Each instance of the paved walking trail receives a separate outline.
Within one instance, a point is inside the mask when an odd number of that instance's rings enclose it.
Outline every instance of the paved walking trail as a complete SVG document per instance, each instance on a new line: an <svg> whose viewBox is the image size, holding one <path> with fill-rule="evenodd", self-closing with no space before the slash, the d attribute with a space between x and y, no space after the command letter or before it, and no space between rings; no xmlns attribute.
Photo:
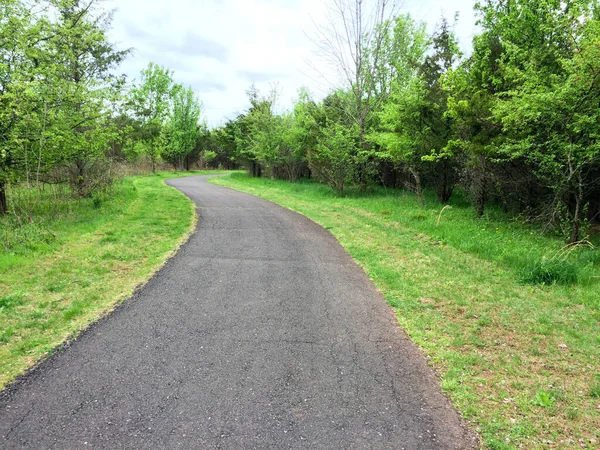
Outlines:
<svg viewBox="0 0 600 450"><path fill-rule="evenodd" d="M206 183L204 176L169 180L201 207L198 228L190 240L164 268L129 301L23 379L0 395L0 448L63 449L289 449L467 449L475 446L474 438L439 389L438 382L421 354L398 326L393 313L361 269L327 231L302 216L255 197Z"/></svg>

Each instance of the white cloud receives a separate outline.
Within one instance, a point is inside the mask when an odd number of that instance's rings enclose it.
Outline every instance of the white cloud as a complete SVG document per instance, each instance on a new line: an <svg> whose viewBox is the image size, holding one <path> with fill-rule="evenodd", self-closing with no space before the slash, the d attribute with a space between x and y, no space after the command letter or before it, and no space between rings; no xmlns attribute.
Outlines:
<svg viewBox="0 0 600 450"><path fill-rule="evenodd" d="M116 9L110 38L122 48L134 47L135 51L120 69L134 79L151 60L174 70L176 81L190 85L197 90L205 108L205 114L209 125L217 125L245 110L248 104L245 92L253 81L260 90L268 90L271 84L276 83L282 91L281 108L289 107L299 88L304 85L321 96L324 92L323 78L306 64L306 60L314 59L314 46L310 36L314 36L314 23L323 23L326 7L322 0L136 0L107 0L108 7ZM428 22L431 30L444 11L446 17L452 18L456 9L460 11L459 26L457 30L463 49L468 49L474 30L474 22L472 10L473 0L454 0L449 8L444 0L409 0L401 7L401 12L409 12L416 19Z"/></svg>

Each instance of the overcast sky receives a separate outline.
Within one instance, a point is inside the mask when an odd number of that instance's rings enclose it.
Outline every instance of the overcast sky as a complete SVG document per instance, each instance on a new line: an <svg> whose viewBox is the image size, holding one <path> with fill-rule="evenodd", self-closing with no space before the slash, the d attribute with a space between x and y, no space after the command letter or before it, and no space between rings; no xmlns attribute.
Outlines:
<svg viewBox="0 0 600 450"><path fill-rule="evenodd" d="M315 46L310 38L314 33L315 25L325 21L326 0L107 0L107 7L116 9L110 37L120 48L133 48L134 52L121 67L121 71L134 79L151 60L174 71L175 81L194 87L204 105L204 116L210 127L217 126L245 111L249 106L245 92L253 82L265 93L272 83L277 83L281 92L279 108L290 108L300 86L308 87L319 100L326 92L327 86L307 61L315 61ZM457 31L463 51L469 51L471 39L475 32L474 0L406 0L400 11L410 13L415 19L427 22L431 31L442 14L451 19L457 10L460 15Z"/></svg>

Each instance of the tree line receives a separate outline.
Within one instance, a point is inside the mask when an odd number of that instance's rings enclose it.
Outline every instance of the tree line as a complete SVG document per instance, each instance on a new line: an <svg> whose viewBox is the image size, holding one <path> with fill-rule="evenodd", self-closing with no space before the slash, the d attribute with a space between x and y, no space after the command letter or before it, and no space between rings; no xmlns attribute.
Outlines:
<svg viewBox="0 0 600 450"><path fill-rule="evenodd" d="M113 162L146 159L154 171L160 162L181 170L205 165L227 168L245 167L251 174L295 181L308 177L324 182L342 195L350 186L365 190L374 185L409 189L424 203L426 191L434 192L443 205L459 190L466 193L480 217L490 204L561 231L568 242L581 241L600 216L600 10L596 0L485 0L474 6L481 32L474 39L470 56L462 55L455 34L456 23L442 18L431 35L424 24L397 10L391 0L337 0L331 3L327 24L318 27L312 38L320 53L314 69L330 66L338 75L329 94L317 101L303 88L290 111L275 113L278 91L261 92L253 86L248 90L249 110L211 131L202 122L201 104L192 89L175 83L173 71L152 63L132 83L116 72L130 50L117 50L106 35L113 16L94 0L4 0L0 7L0 215L9 213L8 187L19 183L35 187L48 183L69 183L74 196L87 197L114 181Z"/></svg>
<svg viewBox="0 0 600 450"><path fill-rule="evenodd" d="M473 40L473 52L467 58L461 53L454 30L456 25L442 18L430 36L424 24L393 10L389 1L379 0L370 4L360 0L335 1L329 25L319 29L316 40L324 60L334 63L342 81L322 101L314 101L304 89L290 112L274 114L277 90L262 95L252 87L248 92L251 108L212 133L221 139L221 146L254 175L293 180L309 176L327 183L341 195L350 184L365 189L370 185L409 188L423 202L425 189L434 191L441 204L447 203L458 187L468 194L479 217L490 204L500 205L507 212L559 229L571 244L585 238L589 227L600 215L600 10L595 0L486 0L474 6L481 32Z"/></svg>
<svg viewBox="0 0 600 450"><path fill-rule="evenodd" d="M75 196L86 197L110 186L115 177L114 161L131 161L145 154L152 162L153 169L158 158L178 168L189 167L195 157L207 128L201 123L201 104L192 89L175 83L172 71L151 63L140 75L139 79L129 83L124 75L116 75L120 64L131 50L117 50L106 35L113 16L95 0L3 0L0 4L0 216L9 213L8 186L21 183L35 189L48 183L69 183Z"/></svg>

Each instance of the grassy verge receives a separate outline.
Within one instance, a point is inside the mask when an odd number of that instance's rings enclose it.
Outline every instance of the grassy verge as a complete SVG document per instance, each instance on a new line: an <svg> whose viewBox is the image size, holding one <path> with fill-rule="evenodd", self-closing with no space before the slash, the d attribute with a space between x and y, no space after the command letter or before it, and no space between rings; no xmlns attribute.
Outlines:
<svg viewBox="0 0 600 450"><path fill-rule="evenodd" d="M194 205L180 192L167 186L164 179L179 176L170 172L156 175L125 178L115 186L110 196L75 201L55 191L60 187L47 188L32 201L22 201L31 205L32 219L21 223L14 217L0 218L0 346L0 389L67 340L108 312L117 304L131 295L135 288L149 278L187 237L195 222ZM13 192L14 197L29 199L27 192Z"/></svg>
<svg viewBox="0 0 600 450"><path fill-rule="evenodd" d="M458 409L478 430L486 447L496 449L529 448L599 448L600 437L600 256L597 250L583 248L564 253L560 238L539 233L536 228L506 219L491 209L483 219L476 219L471 208L458 202L441 212L441 207L432 200L422 209L410 194L375 190L367 194L352 193L344 198L337 197L326 187L311 183L293 184L235 175L210 182L258 195L304 214L330 230L362 266L395 309L401 325L423 350L440 374L443 388ZM550 276L538 276L540 270Z"/></svg>

